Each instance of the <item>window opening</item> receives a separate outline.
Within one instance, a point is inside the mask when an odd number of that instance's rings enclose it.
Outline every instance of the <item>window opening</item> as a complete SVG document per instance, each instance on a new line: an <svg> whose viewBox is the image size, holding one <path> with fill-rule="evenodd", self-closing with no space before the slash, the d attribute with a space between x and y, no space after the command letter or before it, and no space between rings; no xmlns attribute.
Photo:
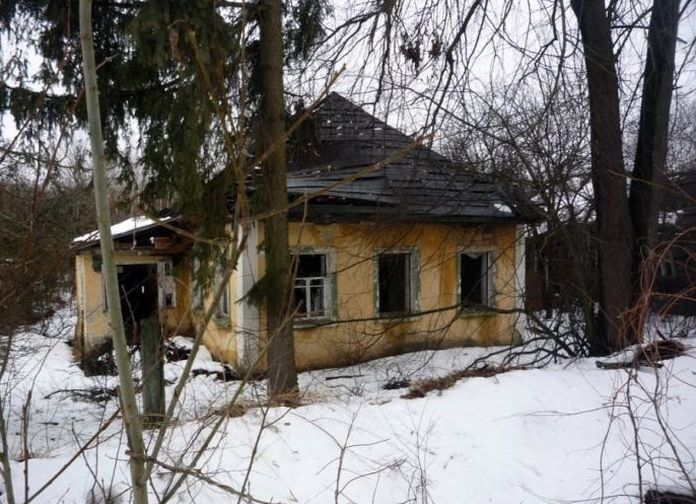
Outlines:
<svg viewBox="0 0 696 504"><path fill-rule="evenodd" d="M465 252L460 254L460 304L464 307L472 305L489 306L493 305L492 292L492 280L490 254L489 252Z"/></svg>
<svg viewBox="0 0 696 504"><path fill-rule="evenodd" d="M380 315L398 314L411 313L411 253L383 253L378 256L378 311Z"/></svg>
<svg viewBox="0 0 696 504"><path fill-rule="evenodd" d="M326 254L299 254L295 256L296 262L296 272L293 291L295 315L295 319L306 319L319 318L328 316L326 295L328 283L327 262Z"/></svg>

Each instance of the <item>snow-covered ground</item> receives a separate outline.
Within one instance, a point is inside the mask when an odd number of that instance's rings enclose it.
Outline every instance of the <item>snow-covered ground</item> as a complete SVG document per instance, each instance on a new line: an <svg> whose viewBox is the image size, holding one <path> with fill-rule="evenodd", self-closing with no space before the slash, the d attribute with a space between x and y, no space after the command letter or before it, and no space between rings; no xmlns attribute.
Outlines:
<svg viewBox="0 0 696 504"><path fill-rule="evenodd" d="M228 490L242 488L259 501L294 503L455 503L638 502L639 485L688 488L696 479L696 348L657 371L647 368L637 372L597 370L593 359L565 361L539 369L513 371L488 378L471 378L458 381L452 388L417 399L402 399L406 389L383 390L383 385L400 380L442 376L462 368L491 349L465 348L403 355L346 368L301 373L303 406L260 408L265 382L251 383L241 396L246 413L226 418L197 466L207 481L190 476L171 502L217 503L238 501ZM44 327L18 335L11 365L1 389L11 415L9 426L15 493L23 503L26 469L30 496L70 460L116 409L114 397L98 402L76 397L76 391L116 387L116 377L85 377L73 361L70 347L64 342L73 334L74 318L68 309L60 311ZM86 503L90 492L101 495L100 485L116 494L127 487L126 441L119 420L111 424L34 502ZM183 397L181 419L168 435L160 460L177 467L181 453L199 447L219 417L218 412L238 390L239 382L220 382L211 375L192 378ZM161 465L153 474L152 502L158 502L173 473ZM23 463L21 417L30 390L27 443L30 459ZM203 350L194 369L221 370ZM165 378L173 381L179 375L183 362L166 365ZM696 339L684 339L686 346L695 347ZM670 330L670 322L663 322L663 331Z"/></svg>

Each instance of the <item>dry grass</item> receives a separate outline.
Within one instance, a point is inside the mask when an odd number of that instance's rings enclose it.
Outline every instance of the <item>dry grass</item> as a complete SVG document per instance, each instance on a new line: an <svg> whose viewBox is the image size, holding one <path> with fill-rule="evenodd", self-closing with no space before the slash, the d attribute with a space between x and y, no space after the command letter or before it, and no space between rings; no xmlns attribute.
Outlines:
<svg viewBox="0 0 696 504"><path fill-rule="evenodd" d="M663 341L657 341L641 346L636 352L633 360L645 364L649 364L665 360L674 358L685 353L685 347L681 342L674 340L665 340Z"/></svg>
<svg viewBox="0 0 696 504"><path fill-rule="evenodd" d="M523 370L527 368L520 366L489 366L487 365L477 369L468 369L455 371L444 376L443 377L417 381L411 384L409 391L401 397L407 399L421 398L430 392L435 390L440 391L450 388L458 381L465 378L481 377L486 378L499 374L515 370Z"/></svg>

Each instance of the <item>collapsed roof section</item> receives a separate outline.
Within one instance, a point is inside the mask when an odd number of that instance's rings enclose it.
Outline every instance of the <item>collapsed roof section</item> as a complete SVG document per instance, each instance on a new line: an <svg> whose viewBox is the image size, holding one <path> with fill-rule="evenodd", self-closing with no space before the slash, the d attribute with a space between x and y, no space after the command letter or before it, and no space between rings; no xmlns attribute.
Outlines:
<svg viewBox="0 0 696 504"><path fill-rule="evenodd" d="M159 223L145 216L136 216L122 221L111 226L112 237L115 239L131 236L138 232L153 228ZM74 238L72 241L73 246L91 245L99 242L99 229ZM165 217L160 220L163 222L170 220L170 217Z"/></svg>

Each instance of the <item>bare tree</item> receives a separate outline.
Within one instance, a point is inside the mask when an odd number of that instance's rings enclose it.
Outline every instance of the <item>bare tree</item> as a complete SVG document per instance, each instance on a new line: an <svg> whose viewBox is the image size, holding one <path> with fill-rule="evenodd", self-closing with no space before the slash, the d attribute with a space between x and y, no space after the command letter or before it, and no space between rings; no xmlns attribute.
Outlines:
<svg viewBox="0 0 696 504"><path fill-rule="evenodd" d="M578 323L573 325L576 341L581 348L587 348L586 341L594 328L593 304L596 298L596 280L592 241L594 216L591 183L589 124L585 113L583 89L580 81L578 86L564 86L547 95L542 90L537 97L530 88L535 84L502 86L473 97L466 95L461 98L467 102L457 113L446 111L450 119L446 147L448 154L462 164L462 169L492 175L500 186L512 194L521 192L533 200L535 209L544 218L530 226L526 236L527 260L527 290L519 295L526 295L528 310L546 309L548 318L552 307L559 308L565 312L562 316L578 316Z"/></svg>
<svg viewBox="0 0 696 504"><path fill-rule="evenodd" d="M675 73L675 49L680 13L680 0L654 1L648 36L645 67L643 75L643 89L635 160L630 187L629 205L633 227L634 236L632 272L635 292L639 295L640 285L640 277L647 264L645 259L656 245L659 207L661 203L662 188L665 183L666 160L668 151L670 115Z"/></svg>
<svg viewBox="0 0 696 504"><path fill-rule="evenodd" d="M667 138L674 72L675 48L680 10L678 0L658 1L653 2L644 75L638 145L631 186L630 207L626 183L626 170L624 165L616 55L610 27L609 13L603 0L573 0L571 4L578 20L585 55L592 130L592 158L599 258L599 318L598 337L592 344L593 353L598 354L617 349L641 339L642 328L628 333L621 320L641 286L635 278L642 269L645 248L654 243L657 224L657 186L661 183L667 149Z"/></svg>

